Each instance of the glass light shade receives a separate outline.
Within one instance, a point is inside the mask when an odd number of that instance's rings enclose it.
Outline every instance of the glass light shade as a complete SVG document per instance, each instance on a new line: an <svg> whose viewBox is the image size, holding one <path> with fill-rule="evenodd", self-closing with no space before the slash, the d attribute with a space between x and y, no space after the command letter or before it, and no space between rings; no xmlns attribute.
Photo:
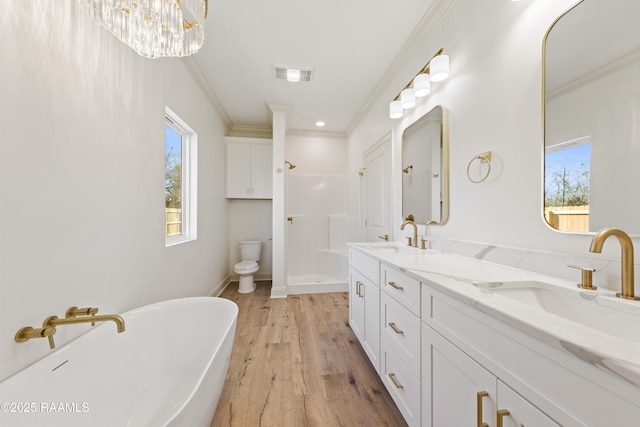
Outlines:
<svg viewBox="0 0 640 427"><path fill-rule="evenodd" d="M208 7L208 0L77 0L92 17L124 43L136 51L139 55L149 58L188 56L197 52L204 43L204 24Z"/></svg>
<svg viewBox="0 0 640 427"><path fill-rule="evenodd" d="M403 109L400 103L400 101L396 100L390 103L390 118L395 119L399 118L403 116Z"/></svg>
<svg viewBox="0 0 640 427"><path fill-rule="evenodd" d="M402 108L404 109L408 109L414 107L416 104L416 99L414 91L412 88L406 88L401 92L400 99L400 103Z"/></svg>
<svg viewBox="0 0 640 427"><path fill-rule="evenodd" d="M442 54L435 57L430 61L431 81L434 82L438 82L444 80L448 77L449 71L449 55Z"/></svg>
<svg viewBox="0 0 640 427"><path fill-rule="evenodd" d="M416 97L421 97L425 96L429 94L431 90L430 83L430 74L423 73L416 76L413 81L413 85L414 93Z"/></svg>

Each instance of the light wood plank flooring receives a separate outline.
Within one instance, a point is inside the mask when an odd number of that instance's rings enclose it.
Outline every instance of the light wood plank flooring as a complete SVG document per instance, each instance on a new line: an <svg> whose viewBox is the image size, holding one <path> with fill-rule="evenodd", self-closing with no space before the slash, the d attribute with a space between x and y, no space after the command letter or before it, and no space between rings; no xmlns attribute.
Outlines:
<svg viewBox="0 0 640 427"><path fill-rule="evenodd" d="M296 426L407 426L402 417L348 325L348 293L294 295L284 299L269 299L271 282L257 282L257 290L250 294L237 294L237 284L230 284L220 296L235 301L239 308L239 314L233 350L227 375L212 427L227 426Z"/></svg>

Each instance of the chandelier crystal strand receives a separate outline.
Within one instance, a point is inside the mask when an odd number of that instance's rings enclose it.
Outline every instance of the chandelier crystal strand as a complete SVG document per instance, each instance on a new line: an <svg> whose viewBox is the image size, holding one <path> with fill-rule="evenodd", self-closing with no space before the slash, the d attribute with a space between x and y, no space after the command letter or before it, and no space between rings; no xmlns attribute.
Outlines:
<svg viewBox="0 0 640 427"><path fill-rule="evenodd" d="M204 43L204 24L208 8L207 0L77 0L94 19L142 56L149 58L153 58L191 55L198 51Z"/></svg>

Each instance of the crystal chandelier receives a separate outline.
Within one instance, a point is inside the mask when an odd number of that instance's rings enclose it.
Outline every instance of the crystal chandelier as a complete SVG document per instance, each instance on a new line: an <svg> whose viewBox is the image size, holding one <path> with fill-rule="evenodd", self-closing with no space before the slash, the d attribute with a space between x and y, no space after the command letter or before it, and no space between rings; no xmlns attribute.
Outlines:
<svg viewBox="0 0 640 427"><path fill-rule="evenodd" d="M90 15L122 41L136 51L139 55L149 58L188 56L197 52L204 43L204 23L208 10L208 0L78 0Z"/></svg>

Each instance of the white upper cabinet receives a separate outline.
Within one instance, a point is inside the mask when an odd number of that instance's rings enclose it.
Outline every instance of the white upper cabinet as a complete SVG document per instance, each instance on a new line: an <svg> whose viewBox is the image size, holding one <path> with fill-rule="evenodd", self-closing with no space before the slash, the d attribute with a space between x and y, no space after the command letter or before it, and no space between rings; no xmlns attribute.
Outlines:
<svg viewBox="0 0 640 427"><path fill-rule="evenodd" d="M227 198L258 199L271 199L273 194L272 185L273 180L272 169L272 141L267 139L246 138L228 137L226 141L226 163L227 173L226 192Z"/></svg>

